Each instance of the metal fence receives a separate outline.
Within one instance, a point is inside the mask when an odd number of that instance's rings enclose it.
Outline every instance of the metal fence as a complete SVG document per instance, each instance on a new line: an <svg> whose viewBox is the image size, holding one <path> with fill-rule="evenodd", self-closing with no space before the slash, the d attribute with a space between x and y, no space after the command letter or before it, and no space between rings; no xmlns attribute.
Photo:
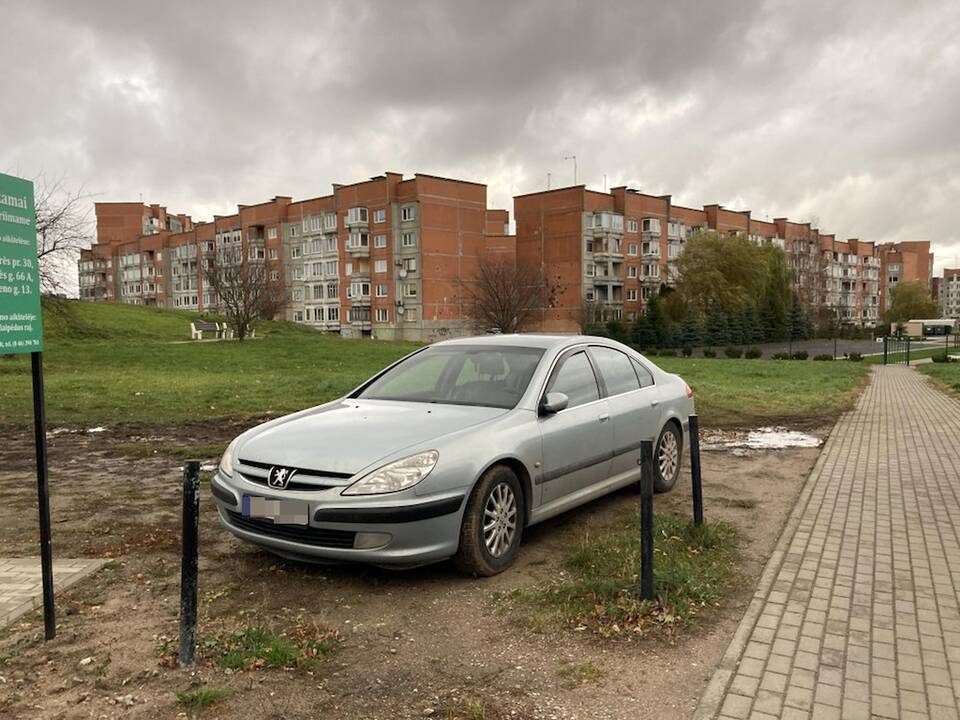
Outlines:
<svg viewBox="0 0 960 720"><path fill-rule="evenodd" d="M894 336L888 336L884 338L883 361L884 365L893 364L904 364L909 365L911 361L911 338L907 336L900 337ZM948 334L943 337L942 350L944 354L960 352L960 334ZM924 351L939 350L936 346L929 344L932 339L928 339L921 347Z"/></svg>

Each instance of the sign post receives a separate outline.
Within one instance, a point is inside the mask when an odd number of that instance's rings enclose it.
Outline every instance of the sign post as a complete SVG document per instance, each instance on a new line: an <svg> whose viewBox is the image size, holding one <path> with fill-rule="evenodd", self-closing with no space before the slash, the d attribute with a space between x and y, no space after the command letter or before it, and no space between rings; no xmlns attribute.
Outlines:
<svg viewBox="0 0 960 720"><path fill-rule="evenodd" d="M38 497L45 639L53 639L55 628L46 435L43 382L41 298L38 266L33 183L27 180L0 174L0 354L31 354Z"/></svg>

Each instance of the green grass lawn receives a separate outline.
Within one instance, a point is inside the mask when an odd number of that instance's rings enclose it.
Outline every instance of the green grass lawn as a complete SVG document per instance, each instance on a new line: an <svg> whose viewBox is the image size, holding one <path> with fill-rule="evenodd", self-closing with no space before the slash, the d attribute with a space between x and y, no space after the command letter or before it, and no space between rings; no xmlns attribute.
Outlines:
<svg viewBox="0 0 960 720"><path fill-rule="evenodd" d="M960 396L960 362L955 362L951 363L931 363L917 366L917 369L931 377L936 384L948 392L956 396Z"/></svg>
<svg viewBox="0 0 960 720"><path fill-rule="evenodd" d="M694 390L697 411L705 425L720 426L737 426L801 420L829 420L852 406L866 379L869 367L860 362L836 361L831 362L688 358L654 357L653 361L667 371L680 374Z"/></svg>
<svg viewBox="0 0 960 720"><path fill-rule="evenodd" d="M200 317L195 313L119 305L67 302L58 310L45 308L45 378L48 420L53 424L90 424L124 422L169 422L223 418L245 418L290 412L336 398L390 362L415 349L414 343L346 339L321 334L293 323L271 322L258 325L257 339L244 342L189 343L189 322ZM657 357L653 360L670 372L680 373L696 391L697 406L704 425L751 425L757 423L831 417L850 406L868 371L863 363L747 360ZM24 424L32 420L29 356L0 358L0 424Z"/></svg>

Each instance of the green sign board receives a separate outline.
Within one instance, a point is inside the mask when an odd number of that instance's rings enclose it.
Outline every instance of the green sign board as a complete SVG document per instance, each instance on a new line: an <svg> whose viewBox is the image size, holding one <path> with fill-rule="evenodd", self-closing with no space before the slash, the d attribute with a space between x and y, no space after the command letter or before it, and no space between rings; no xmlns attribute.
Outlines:
<svg viewBox="0 0 960 720"><path fill-rule="evenodd" d="M0 355L42 351L41 299L37 255L37 241L35 225L34 191L32 182L0 173Z"/></svg>

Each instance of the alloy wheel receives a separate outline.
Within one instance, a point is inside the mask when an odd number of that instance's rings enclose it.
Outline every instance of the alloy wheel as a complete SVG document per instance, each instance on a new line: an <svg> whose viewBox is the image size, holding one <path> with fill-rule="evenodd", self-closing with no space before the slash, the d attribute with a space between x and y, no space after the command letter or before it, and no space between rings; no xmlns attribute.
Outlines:
<svg viewBox="0 0 960 720"><path fill-rule="evenodd" d="M513 542L517 526L517 505L516 498L512 489L507 483L501 482L495 486L489 495L484 508L484 522L483 529L484 541L487 549L493 557L501 557L510 547Z"/></svg>
<svg viewBox="0 0 960 720"><path fill-rule="evenodd" d="M657 456L661 476L666 482L671 482L677 470L679 459L679 449L676 434L668 430L664 432L660 440Z"/></svg>

